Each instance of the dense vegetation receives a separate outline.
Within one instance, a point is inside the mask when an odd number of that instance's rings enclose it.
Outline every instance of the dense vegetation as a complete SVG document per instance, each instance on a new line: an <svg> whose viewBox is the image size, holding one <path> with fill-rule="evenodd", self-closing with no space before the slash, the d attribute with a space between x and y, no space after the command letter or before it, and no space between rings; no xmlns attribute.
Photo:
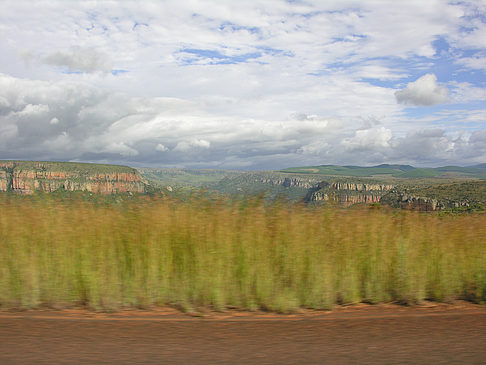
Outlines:
<svg viewBox="0 0 486 365"><path fill-rule="evenodd" d="M476 302L486 302L486 214L443 215L381 209L333 209L300 205L264 204L258 198L236 201L195 198L185 201L160 197L121 197L92 201L82 198L63 199L55 195L18 196L0 193L0 306L5 308L65 305L85 305L96 310L171 304L190 310L201 306L221 310L229 306L252 310L257 308L286 312L303 307L320 309L343 303L370 302L416 303L426 299L445 301L461 298Z"/></svg>

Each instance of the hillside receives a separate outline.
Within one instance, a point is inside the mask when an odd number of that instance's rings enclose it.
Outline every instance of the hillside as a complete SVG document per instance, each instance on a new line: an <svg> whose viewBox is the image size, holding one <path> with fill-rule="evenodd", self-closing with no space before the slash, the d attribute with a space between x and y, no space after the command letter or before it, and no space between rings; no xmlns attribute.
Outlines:
<svg viewBox="0 0 486 365"><path fill-rule="evenodd" d="M225 177L215 184L209 185L207 189L224 194L243 196L261 195L267 200L274 200L279 198L283 198L294 202L303 200L309 189L315 187L323 177L321 176L315 176L291 174L287 174L276 171L265 171L261 172L246 172Z"/></svg>
<svg viewBox="0 0 486 365"><path fill-rule="evenodd" d="M451 166L447 166L435 168L418 168L408 165L395 165L383 164L370 167L325 165L315 166L296 167L279 170L286 173L311 174L316 174L330 176L363 177L368 177L387 176L397 178L449 178L486 179L486 170L482 164L469 167Z"/></svg>
<svg viewBox="0 0 486 365"><path fill-rule="evenodd" d="M158 187L164 190L182 189L184 191L189 191L195 189L205 190L211 194L212 193L235 197L245 197L257 195L261 195L267 200L273 200L279 198L284 198L294 202L303 200L309 189L317 185L325 176L315 176L283 173L276 171L268 171L250 172L230 170L192 169L181 169L169 168L165 169L143 168L138 168L143 177L149 181L152 186Z"/></svg>
<svg viewBox="0 0 486 365"><path fill-rule="evenodd" d="M292 202L304 202L308 204L337 204L344 206L378 203L400 208L424 210L475 209L486 206L486 183L479 178L486 173L486 169L479 166L469 167L448 166L439 168L417 168L407 165L381 165L373 167L343 166L328 166L322 166L294 168L277 171L248 172L225 170L165 169L139 169L143 176L150 181L152 185L164 188L179 187L186 189L203 189L213 193L236 197L244 197L258 195L269 201L283 198Z"/></svg>
<svg viewBox="0 0 486 365"><path fill-rule="evenodd" d="M193 169L171 168L136 168L140 173L155 186L164 187L175 187L204 188L212 184L217 183L224 178L229 176L242 174L242 171L228 170L206 169Z"/></svg>
<svg viewBox="0 0 486 365"><path fill-rule="evenodd" d="M445 183L438 183L404 184L392 189L381 197L380 203L399 208L425 210L474 210L486 208L486 181L450 181Z"/></svg>
<svg viewBox="0 0 486 365"><path fill-rule="evenodd" d="M125 166L67 162L22 161L0 160L0 191L11 191L23 194L31 194L36 191L51 192L59 190L72 191L85 191L103 194L130 192L144 193L146 189L146 184L138 171L130 167Z"/></svg>

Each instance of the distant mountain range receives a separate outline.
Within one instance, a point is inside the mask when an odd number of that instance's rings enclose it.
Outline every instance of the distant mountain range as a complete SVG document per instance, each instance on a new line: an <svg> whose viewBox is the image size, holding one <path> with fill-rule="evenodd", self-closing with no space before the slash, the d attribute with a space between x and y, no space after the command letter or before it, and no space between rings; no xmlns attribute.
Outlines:
<svg viewBox="0 0 486 365"><path fill-rule="evenodd" d="M329 176L364 177L386 177L386 176L398 178L473 178L486 179L486 163L476 165L467 167L453 166L448 166L433 168L418 168L408 165L403 165L383 164L369 167L353 166L345 166L327 165L311 166L287 168L279 171L287 173L310 174L315 174Z"/></svg>

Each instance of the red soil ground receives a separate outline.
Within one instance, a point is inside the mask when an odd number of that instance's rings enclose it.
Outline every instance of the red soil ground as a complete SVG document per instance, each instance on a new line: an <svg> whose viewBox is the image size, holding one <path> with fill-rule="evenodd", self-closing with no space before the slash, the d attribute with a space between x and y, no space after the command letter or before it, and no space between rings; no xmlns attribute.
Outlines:
<svg viewBox="0 0 486 365"><path fill-rule="evenodd" d="M169 308L157 308L147 311L125 311L114 313L94 313L83 310L0 312L0 364L245 364L486 364L486 307L463 303L448 305L430 304L418 307L406 307L387 305L341 307L331 312L305 311L292 315L230 311L223 313L210 312L198 317L181 313Z"/></svg>

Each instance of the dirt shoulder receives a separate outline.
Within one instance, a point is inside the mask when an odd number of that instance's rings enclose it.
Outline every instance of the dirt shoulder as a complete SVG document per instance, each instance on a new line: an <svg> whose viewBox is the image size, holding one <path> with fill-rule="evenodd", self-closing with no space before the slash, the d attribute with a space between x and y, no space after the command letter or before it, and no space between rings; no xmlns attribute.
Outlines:
<svg viewBox="0 0 486 365"><path fill-rule="evenodd" d="M108 313L95 313L79 309L12 312L0 312L0 364L58 363L71 364L92 363L143 364L295 364L299 363L314 364L459 364L484 364L486 357L486 307L459 302L453 305L430 303L415 308L390 305L362 305L336 308L332 311L305 311L289 315L231 310L223 313L207 312L197 316L184 314L172 308L155 308L151 310Z"/></svg>
<svg viewBox="0 0 486 365"><path fill-rule="evenodd" d="M0 310L0 318L19 318L71 320L129 320L165 321L228 320L232 321L245 320L327 320L351 318L381 318L411 316L441 316L468 315L480 313L486 313L486 306L463 301L457 301L450 303L429 302L427 301L419 305L409 306L394 304L380 304L372 305L363 303L344 306L336 306L331 310L320 310L302 309L294 313L279 313L263 311L249 311L230 308L224 311L212 311L205 308L199 308L194 311L185 313L174 307L153 307L145 309L130 309L115 311L95 311L82 308L56 309L49 308L28 310Z"/></svg>

